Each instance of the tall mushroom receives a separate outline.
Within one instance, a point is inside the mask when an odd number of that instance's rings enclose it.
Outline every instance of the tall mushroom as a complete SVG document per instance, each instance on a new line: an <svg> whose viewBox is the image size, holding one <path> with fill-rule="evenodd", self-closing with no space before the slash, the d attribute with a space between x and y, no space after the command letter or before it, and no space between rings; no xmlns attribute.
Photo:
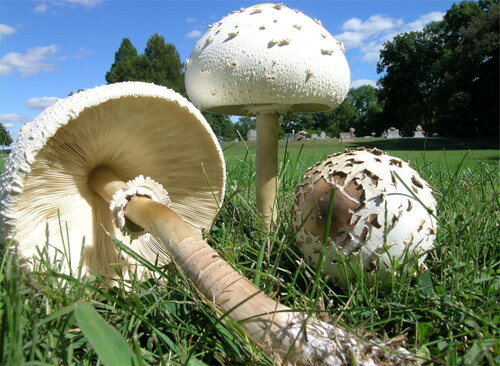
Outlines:
<svg viewBox="0 0 500 366"><path fill-rule="evenodd" d="M326 111L337 107L347 95L350 82L350 74L342 43L336 40L320 23L295 10L290 9L281 4L261 4L234 12L212 25L197 43L187 63L185 78L187 92L191 101L202 110L233 115L255 115L257 119L256 181L257 207L267 227L276 219L275 199L277 190L277 159L278 119L280 114L290 112L313 112Z"/></svg>
<svg viewBox="0 0 500 366"><path fill-rule="evenodd" d="M204 211L213 212L217 207L215 199L221 197L224 184L224 166L213 136L199 113L183 98L163 88L141 83L127 83L100 87L68 98L45 112L24 131L15 146L2 179L2 221L24 254L29 253L29 245L36 246L47 236L50 243L57 243L59 221L69 227L65 234L76 240L88 236L93 246L109 244L95 241L97 227L101 225L123 239L111 221L112 217L118 227L129 235L139 235L144 231L158 240L179 267L185 271L207 301L242 326L254 341L278 360L288 364L309 365L336 365L350 363L369 365L382 361L390 363L412 362L411 356L403 348L387 351L384 343L364 342L342 328L314 320L305 313L294 311L269 298L225 262L199 235L199 226L192 219L202 217ZM184 124L181 132L170 132L180 120ZM141 174L146 173L163 180L163 184ZM209 199L204 188L209 187L212 195ZM92 255L103 248L90 248ZM90 259L87 245L84 259ZM197 202L194 209L190 208L190 202ZM35 230L35 237L25 230ZM120 125L125 130L117 129L112 125ZM174 183L181 179L181 188ZM48 230L42 231L39 226L46 226ZM85 262L90 271L92 263ZM165 145L173 145L166 152ZM172 188L168 193L163 186ZM183 155L189 149L192 154Z"/></svg>
<svg viewBox="0 0 500 366"><path fill-rule="evenodd" d="M321 254L324 249L324 275L342 287L355 276L351 268L355 268L366 273L370 280L381 280L384 284L392 281L395 264L406 264L407 269L421 266L427 254L432 248L437 228L436 219L436 203L430 187L408 163L375 149L361 149L332 155L310 168L304 175L303 182L296 188L296 198L293 208L293 226L296 232L296 243L307 261L314 267L318 266ZM327 221L330 197L333 191L334 197L331 222ZM349 261L350 265L341 265L343 259ZM322 242L326 233L327 242ZM328 224L330 230L325 233Z"/></svg>
<svg viewBox="0 0 500 366"><path fill-rule="evenodd" d="M61 270L67 273L76 273L82 261L84 274L88 272L113 276L120 263L136 263L130 258L119 256L115 246L105 231L111 233L151 260L169 261L166 253L153 237L148 233L125 236L115 229L107 204L88 188L87 180L91 170L102 165L111 168L127 181L141 174L151 177L169 189L169 199L163 196L151 181L137 181L137 191L142 186L148 187L153 199L168 204L198 233L210 227L223 198L225 182L225 168L220 147L211 129L199 111L180 95L166 88L139 82L128 82L103 86L81 92L60 101L47 109L24 128L11 153L0 181L1 193L0 223L3 231L13 239L21 257L29 263L43 250L52 258L63 258L64 265Z"/></svg>

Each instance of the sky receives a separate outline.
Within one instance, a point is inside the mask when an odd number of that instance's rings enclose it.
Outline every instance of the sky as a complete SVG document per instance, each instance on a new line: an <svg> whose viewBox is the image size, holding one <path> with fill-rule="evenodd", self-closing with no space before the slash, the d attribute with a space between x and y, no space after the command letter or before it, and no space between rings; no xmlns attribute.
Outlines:
<svg viewBox="0 0 500 366"><path fill-rule="evenodd" d="M224 17L232 11L258 4L259 1L210 0L200 1L153 0L149 1L114 0L0 0L0 121L9 131L14 140L18 137L21 126L35 117L46 107L75 90L90 88L105 84L105 75L114 60L114 55L124 38L129 38L139 53L143 53L147 40L155 33L162 35L166 41L175 45L183 62L188 58L197 40L208 30L208 26ZM413 0L371 1L310 0L306 1L283 1L284 5L301 11L312 18L321 20L324 27L337 39L344 43L351 72L352 88L366 84L374 85L381 76L375 71L379 53L384 42L389 41L398 33L422 29L428 22L440 20L454 1L440 0Z"/></svg>

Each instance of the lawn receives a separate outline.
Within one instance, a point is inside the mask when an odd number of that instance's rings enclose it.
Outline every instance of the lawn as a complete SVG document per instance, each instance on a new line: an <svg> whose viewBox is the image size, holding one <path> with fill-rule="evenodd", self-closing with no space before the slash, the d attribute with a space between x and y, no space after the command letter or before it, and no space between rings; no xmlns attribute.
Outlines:
<svg viewBox="0 0 500 366"><path fill-rule="evenodd" d="M378 148L413 164L425 164L426 162L442 166L459 164L467 154L464 164L469 165L481 162L497 164L500 157L498 142L494 139L464 139L438 138L418 139L412 138L390 139L379 138L367 139L360 138L349 141L330 140L292 141L280 141L278 146L281 160L286 153L293 159L299 157L307 162L314 162L330 154L348 149L355 149L359 147ZM228 142L223 145L224 153L228 162L244 159L247 152L255 154L255 142L239 142Z"/></svg>
<svg viewBox="0 0 500 366"><path fill-rule="evenodd" d="M360 277L345 291L324 282L315 310L321 319L347 327L361 336L396 340L429 363L457 365L500 364L499 316L500 270L499 241L499 149L496 140L406 139L360 139L343 143L334 141L280 142L280 160L279 221L270 234L262 232L255 212L254 189L254 143L226 143L223 147L227 162L228 178L225 202L207 240L234 267L253 281L270 296L296 309L309 309L316 300L312 283L314 271L304 264L295 248L290 216L294 189L307 167L333 153L362 146L379 148L410 162L431 185L438 203L439 228L434 250L427 259L428 271L396 283L387 289L367 285ZM6 249L0 263L0 365L106 364L118 348L118 354L132 354L136 364L195 365L271 365L272 361L249 342L238 325L226 320L220 321L220 315L205 304L186 278L172 264L162 269L151 266L158 278L142 283L124 280L112 288L103 286L99 278L81 278L63 277L53 270L56 266L44 259L34 273L23 272L15 255ZM96 318L96 327L90 330L84 321ZM102 334L107 336L107 347L102 347ZM99 322L95 309L106 322Z"/></svg>

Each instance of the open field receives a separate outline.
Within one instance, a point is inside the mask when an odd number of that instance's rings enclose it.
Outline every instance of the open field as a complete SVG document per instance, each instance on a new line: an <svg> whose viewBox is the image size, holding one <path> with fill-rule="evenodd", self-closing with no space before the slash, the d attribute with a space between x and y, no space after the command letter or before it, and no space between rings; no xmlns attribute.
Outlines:
<svg viewBox="0 0 500 366"><path fill-rule="evenodd" d="M265 293L296 309L313 309L321 319L347 327L362 336L393 339L420 356L424 362L440 365L500 365L500 309L498 297L500 290L500 206L499 151L497 141L433 139L358 139L348 143L328 141L280 142L280 160L279 221L270 235L262 232L255 212L254 189L254 143L226 143L223 147L227 161L228 175L226 199L207 239L229 263L260 286ZM195 365L273 365L272 361L249 342L237 324L220 320L220 315L203 303L199 295L173 264L161 269L150 265L158 277L143 283L126 280L111 288L103 286L99 278L60 277L53 269L57 265L43 260L35 272L28 274L20 269L18 258L9 251L4 251L0 263L0 365L102 364L114 353L133 354L134 364ZM368 285L361 276L345 291L323 282L319 284L322 290L318 299L313 285L314 270L303 263L295 247L290 215L294 190L306 168L330 154L359 146L377 147L410 162L431 185L438 203L439 228L435 249L426 260L428 271L400 281L389 288ZM103 323L90 330L84 328L82 318L91 319L95 314L77 303L91 303L105 321L120 332L117 336ZM109 335L106 348L99 347L99 334Z"/></svg>
<svg viewBox="0 0 500 366"><path fill-rule="evenodd" d="M340 152L346 149L355 149L359 147L378 148L413 164L423 164L427 162L440 165L455 165L461 162L465 155L467 155L464 164L472 165L480 161L487 163L497 163L500 158L500 147L496 139L454 139L436 138L420 139L412 138L390 139L378 138L368 139L358 138L353 140L342 142L338 140L314 140L302 142L298 141L279 141L279 157L283 159L286 151L291 159L299 158L305 161L315 161L335 152ZM225 156L228 161L243 159L247 152L255 154L255 142L228 142L223 147Z"/></svg>

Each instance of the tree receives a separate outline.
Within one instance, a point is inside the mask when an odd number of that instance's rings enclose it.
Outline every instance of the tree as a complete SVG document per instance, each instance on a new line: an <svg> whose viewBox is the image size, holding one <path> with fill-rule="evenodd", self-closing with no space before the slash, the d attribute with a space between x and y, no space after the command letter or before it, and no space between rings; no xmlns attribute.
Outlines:
<svg viewBox="0 0 500 366"><path fill-rule="evenodd" d="M148 41L143 55L142 56L144 62L142 71L143 81L147 81L168 87L184 95L185 95L184 77L183 70L183 65L180 59L180 56L174 45L170 43L165 43L165 38L158 34L154 34Z"/></svg>
<svg viewBox="0 0 500 366"><path fill-rule="evenodd" d="M322 131L326 132L330 136L339 136L340 132L348 131L352 126L361 133L368 134L374 129L382 131L383 127L380 127L380 116L382 108L378 100L377 90L374 86L364 85L360 87L351 89L346 98L339 107L331 111L310 114L304 113L293 113L281 116L281 125L284 132L289 133L304 130L310 133L318 133Z"/></svg>
<svg viewBox="0 0 500 366"><path fill-rule="evenodd" d="M223 114L219 114L207 112L202 112L202 113L212 129L214 133L217 137L222 137L226 141L234 140L237 137L236 134L235 128L228 115Z"/></svg>
<svg viewBox="0 0 500 366"><path fill-rule="evenodd" d="M323 130L330 136L335 137L339 137L341 131L342 132L349 131L350 128L356 126L358 119L357 110L356 108L347 97L339 106L339 107L329 112L317 113L314 114L314 119L318 121L317 125L324 127Z"/></svg>
<svg viewBox="0 0 500 366"><path fill-rule="evenodd" d="M105 80L109 83L113 83L123 81L127 81L134 80L137 76L134 71L135 71L133 64L137 58L138 54L136 49L128 38L124 38L118 50L115 54L114 62L111 67L109 71L105 74Z"/></svg>
<svg viewBox="0 0 500 366"><path fill-rule="evenodd" d="M1 122L0 125L0 145L4 146L9 146L13 141L9 132Z"/></svg>
<svg viewBox="0 0 500 366"><path fill-rule="evenodd" d="M255 117L245 116L241 116L234 126L236 131L237 138L240 138L247 139L247 135L249 130L252 129L256 129L256 121Z"/></svg>
<svg viewBox="0 0 500 366"><path fill-rule="evenodd" d="M287 113L289 114L284 114L280 116L280 121L281 129L286 133L292 133L294 130L296 134L297 133L302 130L309 131L315 129L316 125L313 119L314 119L313 114L301 113Z"/></svg>
<svg viewBox="0 0 500 366"><path fill-rule="evenodd" d="M445 135L466 136L498 136L499 60L499 30L500 6L498 0L464 1L452 6L446 13L442 21L429 24L422 31L399 34L383 46L377 66L377 71L384 74L379 81L381 101L384 107L384 119L398 127L409 130L420 124L428 131L435 131Z"/></svg>
<svg viewBox="0 0 500 366"><path fill-rule="evenodd" d="M148 40L143 54L139 56L128 38L124 38L119 49L115 54L115 60L106 76L106 82L111 83L126 81L140 81L149 82L168 87L184 95L186 94L184 84L183 65L180 59L180 56L174 45L170 43L166 43L164 37L158 34L153 34Z"/></svg>
<svg viewBox="0 0 500 366"><path fill-rule="evenodd" d="M443 128L447 130L454 130L457 135L482 136L498 136L499 94L498 72L499 68L499 32L500 4L489 1L481 1L476 4L472 2L463 2L453 6L444 17L445 32L448 36L449 41L453 46L442 61L444 71L444 81L438 89L441 101L438 113Z"/></svg>
<svg viewBox="0 0 500 366"><path fill-rule="evenodd" d="M388 127L385 126L381 117L382 109L378 96L378 89L370 85L362 85L361 87L350 89L347 98L348 103L349 103L355 107L357 116L353 125L356 129L357 135L369 135L373 132L381 132Z"/></svg>
<svg viewBox="0 0 500 366"><path fill-rule="evenodd" d="M378 73L385 72L384 76L379 79L378 83L380 87L379 96L384 105L383 117L388 127L393 126L410 132L418 125L423 125L428 131L435 122L436 106L432 103L437 85L441 80L438 62L442 57L444 50L437 45L436 35L432 32L417 31L396 35L392 41L385 44L381 52L377 68Z"/></svg>

